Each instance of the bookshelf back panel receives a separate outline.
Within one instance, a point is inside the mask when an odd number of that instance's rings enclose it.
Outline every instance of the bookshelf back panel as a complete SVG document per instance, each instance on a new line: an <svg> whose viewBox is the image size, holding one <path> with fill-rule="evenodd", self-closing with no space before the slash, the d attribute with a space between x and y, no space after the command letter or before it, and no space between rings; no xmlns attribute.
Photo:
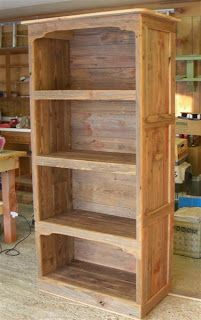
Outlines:
<svg viewBox="0 0 201 320"><path fill-rule="evenodd" d="M82 239L75 238L74 243L74 259L105 266L134 273L136 273L136 261L135 257L131 254L124 251L121 248L110 245Z"/></svg>
<svg viewBox="0 0 201 320"><path fill-rule="evenodd" d="M35 90L80 89L98 89L107 90L111 89L118 90L135 90L135 33L115 28L96 28L94 29L89 29L66 31L66 38L64 31L62 36L64 39L60 40L61 32L54 32L54 35L50 34L46 34L46 38L36 39L34 42L34 54L35 58L34 69L35 79L34 84Z"/></svg>
<svg viewBox="0 0 201 320"><path fill-rule="evenodd" d="M70 67L71 89L119 89L135 89L135 36L133 32L125 31L115 28L98 28L92 29L78 30L74 31L72 40L70 40Z"/></svg>
<svg viewBox="0 0 201 320"><path fill-rule="evenodd" d="M72 180L73 196L73 204L74 208L79 209L86 210L119 216L130 218L135 218L136 199L136 177L120 174L109 173L89 171L73 170Z"/></svg>
<svg viewBox="0 0 201 320"><path fill-rule="evenodd" d="M37 141L37 153L45 155L53 152L69 150L70 146L74 150L84 150L110 152L131 153L135 153L136 149L136 112L135 103L131 101L124 102L120 101L63 101L59 100L51 101L37 101L36 106L36 127L38 140Z"/></svg>
<svg viewBox="0 0 201 320"><path fill-rule="evenodd" d="M59 168L45 167L38 167L37 173L38 185L38 216L39 220L43 220L64 213L73 208L95 212L129 218L135 219L136 197L136 183L135 176L130 176L121 174L105 173L90 171L72 170Z"/></svg>
<svg viewBox="0 0 201 320"><path fill-rule="evenodd" d="M56 271L59 268L66 266L73 261L77 260L91 263L130 272L135 274L136 268L136 260L134 256L130 254L123 251L117 247L96 242L97 241L89 241L63 235L53 233L49 235L40 235L40 243L39 243L42 254L41 266L41 270L42 275L47 275L52 272Z"/></svg>
<svg viewBox="0 0 201 320"><path fill-rule="evenodd" d="M135 153L136 149L136 113L135 102L129 101L125 102L119 101L72 101L71 106L71 113L72 121L71 119L72 137L72 149L114 152L131 153Z"/></svg>

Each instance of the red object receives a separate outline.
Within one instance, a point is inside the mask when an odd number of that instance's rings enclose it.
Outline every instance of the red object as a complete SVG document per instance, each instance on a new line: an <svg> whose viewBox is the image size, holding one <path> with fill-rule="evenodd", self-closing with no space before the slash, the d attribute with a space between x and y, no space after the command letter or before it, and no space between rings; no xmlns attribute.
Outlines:
<svg viewBox="0 0 201 320"><path fill-rule="evenodd" d="M1 123L0 126L0 128L10 128L11 126L11 124L9 123Z"/></svg>
<svg viewBox="0 0 201 320"><path fill-rule="evenodd" d="M14 128L16 127L16 126L19 122L20 121L16 118L14 118L10 120L10 126Z"/></svg>

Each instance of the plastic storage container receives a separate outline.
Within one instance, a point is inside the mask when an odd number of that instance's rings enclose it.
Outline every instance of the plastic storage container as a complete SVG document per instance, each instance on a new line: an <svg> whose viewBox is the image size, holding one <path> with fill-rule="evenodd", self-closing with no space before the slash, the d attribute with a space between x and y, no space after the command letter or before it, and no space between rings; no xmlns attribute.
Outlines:
<svg viewBox="0 0 201 320"><path fill-rule="evenodd" d="M174 253L180 255L186 256L194 258L201 258L201 207L185 207L180 209L175 212L174 238Z"/></svg>

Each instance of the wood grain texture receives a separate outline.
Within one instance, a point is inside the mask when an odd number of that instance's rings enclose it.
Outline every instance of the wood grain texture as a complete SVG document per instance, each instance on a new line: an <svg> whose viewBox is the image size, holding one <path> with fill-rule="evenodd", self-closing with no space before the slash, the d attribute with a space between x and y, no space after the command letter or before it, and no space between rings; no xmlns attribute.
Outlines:
<svg viewBox="0 0 201 320"><path fill-rule="evenodd" d="M73 258L72 251L73 239L71 238L65 237L65 239L62 235L56 234L54 234L48 237L46 236L40 236L41 261L40 261L42 269L41 271L43 276L44 275L51 273L49 272L54 272L56 268L62 267L64 265L68 263L70 263Z"/></svg>
<svg viewBox="0 0 201 320"><path fill-rule="evenodd" d="M1 131L1 129L0 128L1 134L1 135L5 137L6 141L6 147L8 143L9 144L14 144L18 145L18 144L22 145L30 145L31 143L30 133L22 132L9 132ZM26 152L27 151L24 151L24 155L25 157ZM25 150L26 150L26 147L24 146L24 150ZM20 151L20 149L16 150L18 151ZM11 151L12 153L12 148ZM15 150L17 149L13 149Z"/></svg>
<svg viewBox="0 0 201 320"><path fill-rule="evenodd" d="M130 153L135 153L136 149L136 109L135 102L104 101L71 101L71 113L72 143L72 148L78 150L87 150Z"/></svg>
<svg viewBox="0 0 201 320"><path fill-rule="evenodd" d="M4 202L0 201L0 215L3 215L3 203Z"/></svg>
<svg viewBox="0 0 201 320"><path fill-rule="evenodd" d="M16 221L10 214L11 211L17 212L17 205L15 189L15 170L10 170L2 173L1 172L2 186L2 190L3 210L3 214L4 234L4 239L5 243L10 243L15 242L17 238L16 233Z"/></svg>
<svg viewBox="0 0 201 320"><path fill-rule="evenodd" d="M80 210L73 210L62 214L55 217L51 217L43 221L39 222L37 228L41 234L50 234L53 232L83 239L97 241L108 244L114 245L123 249L123 250L137 255L137 248L135 239L136 237L136 221L127 218L115 217L115 216L98 213ZM125 228L128 231L125 235Z"/></svg>
<svg viewBox="0 0 201 320"><path fill-rule="evenodd" d="M91 171L87 171L75 170L73 173L73 202L74 208L83 210L92 211L119 216L121 217L132 218L134 219L136 214L136 192L135 185L136 181L135 176L121 174L117 174Z"/></svg>
<svg viewBox="0 0 201 320"><path fill-rule="evenodd" d="M172 252L172 237L173 231L172 227L173 205L173 188L174 179L173 174L174 156L174 152L172 147L174 139L174 67L174 35L171 31L167 32L158 20L158 23L143 17L144 26L142 39L138 40L139 49L137 57L139 57L140 61L137 72L139 88L137 85L136 91L141 90L137 96L137 106L140 102L141 108L137 113L137 122L140 127L136 151L137 156L136 163L140 162L139 166L140 170L139 176L137 176L137 195L139 203L137 203L137 210L141 210L141 215L137 216L137 238L142 239L142 256L140 261L137 261L137 302L142 304L142 315L144 315L153 308L154 304L160 301L167 293L170 281L170 259ZM144 60L140 59L143 55ZM165 117L161 114L165 113Z"/></svg>
<svg viewBox="0 0 201 320"><path fill-rule="evenodd" d="M69 261L72 257L68 255L67 247L71 242L72 238L62 235L53 234L49 236L46 236L38 234L39 240L39 244L42 255L40 255L40 263L42 268L41 289L52 285L56 288L59 284L60 291L64 287L63 295L64 297L71 292L75 300L79 299L76 292L80 292L81 298L84 293L88 294L88 298L93 305L96 299L102 299L99 301L105 301L104 303L100 303L100 307L103 308L111 305L111 311L113 305L119 306L119 310L125 310L126 304L129 312L136 312L137 306L135 303L135 281L136 277L134 271L130 272L123 269L126 265L124 261L126 256L129 260L129 255L121 251L118 252L115 248L113 248L119 258L119 263L120 269L114 268L111 267L113 257L106 256L106 260L110 266L99 265L83 261L78 261L77 259L81 252L84 253L85 251L84 247L79 245L80 239L75 239L75 259L71 262ZM89 245L89 252L86 252L86 259L90 257L90 243ZM99 248L103 254L104 246ZM123 290L126 290L125 285L127 288L127 292L125 296ZM108 250L106 250L104 254L108 254Z"/></svg>
<svg viewBox="0 0 201 320"><path fill-rule="evenodd" d="M48 276L57 281L67 282L72 286L74 282L76 286L81 287L83 286L85 290L91 290L117 297L130 300L135 302L135 275L130 273L123 272L118 270L112 269L83 262L78 261L74 261L68 268L63 268Z"/></svg>
<svg viewBox="0 0 201 320"><path fill-rule="evenodd" d="M34 71L37 76L35 79L35 90L54 90L58 89L63 90L68 88L69 86L68 68L69 50L68 42L62 40L54 39L49 39L45 38L43 39L37 39L34 43L34 48L36 60L34 66L35 70ZM65 73L62 71L65 70Z"/></svg>
<svg viewBox="0 0 201 320"><path fill-rule="evenodd" d="M19 17L20 21L40 19L45 18L60 17L86 13L93 13L105 11L123 10L128 9L132 9L139 8L139 6L142 8L148 8L152 10L156 9L157 11L159 7L159 4L156 2L153 3L153 0L142 0L140 1L135 1L135 3L128 5L120 5L113 7L115 6L97 7L93 7L85 9L79 10L69 10L66 12L62 10L62 12L54 12L43 14L38 14L36 17L35 15L25 16ZM181 1L175 1L174 3L175 13L175 17L179 18L183 16L199 16L200 11L200 1L198 0L194 0L189 2L188 0L185 0ZM170 8L172 4L171 0L164 0L160 2L160 8L167 9L167 5ZM2 19L2 21L7 21L7 19ZM11 20L15 20L17 19L13 19ZM9 21L11 21L10 18Z"/></svg>
<svg viewBox="0 0 201 320"><path fill-rule="evenodd" d="M134 102L112 101L73 101L69 102L60 100L61 101L37 101L35 113L36 119L36 125L39 139L37 143L38 147L37 153L46 155L50 152L62 151L66 151L68 147L68 128L71 128L71 139L72 149L77 150L84 150L129 153L135 153L136 147L136 107ZM48 122L47 119L48 115L51 115Z"/></svg>
<svg viewBox="0 0 201 320"><path fill-rule="evenodd" d="M36 219L44 219L52 217L61 214L69 209L72 209L72 203L71 180L71 174L70 170L66 169L42 167L37 168L38 189L38 193L39 205L36 209ZM45 193L42 192L45 188L47 192Z"/></svg>
<svg viewBox="0 0 201 320"><path fill-rule="evenodd" d="M67 211L71 206L73 200L73 207L77 209L107 214L134 219L136 203L135 198L135 176L107 173L107 175L103 172L73 170L72 177L72 196L70 191L71 185L71 172L67 169L44 167L39 167L37 177L39 183L38 190L38 197L40 205L36 209L36 218L43 220L50 217L54 217ZM46 188L47 192L43 194L42 190Z"/></svg>
<svg viewBox="0 0 201 320"><path fill-rule="evenodd" d="M126 89L135 89L135 40L134 33L132 32L120 30L116 28L100 28L96 29L90 29L74 31L74 36L70 43L70 49L71 65L70 69L71 73L71 88L74 89L119 89L117 90ZM90 55L90 61L88 58Z"/></svg>
<svg viewBox="0 0 201 320"><path fill-rule="evenodd" d="M36 143L36 150L37 154L41 154L45 155L52 152L61 151L66 151L70 149L71 145L71 134L70 130L71 126L71 112L70 105L68 101L38 101L34 110L34 115L36 120L35 124L37 132Z"/></svg>
<svg viewBox="0 0 201 320"><path fill-rule="evenodd" d="M76 260L84 261L98 265L109 267L119 270L130 272L136 275L136 259L135 255L125 248L121 248L121 247L95 241L91 241L84 239L80 239L76 238L74 242L74 256Z"/></svg>
<svg viewBox="0 0 201 320"><path fill-rule="evenodd" d="M126 100L135 100L135 91L133 90L39 90L41 91L37 91L33 92L33 98L37 100L99 100L97 101L106 100L119 100L117 101Z"/></svg>
<svg viewBox="0 0 201 320"><path fill-rule="evenodd" d="M124 273L107 267L98 267L92 264L75 261L67 268L59 269L48 276L43 278L40 282L41 290L48 291L57 295L61 290L63 296L72 300L81 302L85 304L94 306L101 309L114 310L120 314L125 314L131 317L140 316L140 308L133 301L135 297L135 276L125 272ZM125 297L125 291L127 292Z"/></svg>
<svg viewBox="0 0 201 320"><path fill-rule="evenodd" d="M27 153L24 151L8 150L3 150L0 154L0 160L4 161L3 160L15 159L17 158L26 156Z"/></svg>
<svg viewBox="0 0 201 320"><path fill-rule="evenodd" d="M45 166L74 169L81 170L93 170L98 172L100 171L116 173L121 173L134 175L136 174L135 161L135 154L127 154L103 152L87 151L70 151L68 152L58 152L43 156L37 156L35 160L37 165Z"/></svg>
<svg viewBox="0 0 201 320"><path fill-rule="evenodd" d="M156 20L160 20L170 22L176 22L179 20L176 18L168 16L164 16L163 14L157 13L151 10L142 8L138 8L136 9L132 9L104 11L93 13L89 13L78 15L74 15L59 17L55 17L47 19L46 18L38 20L28 21L23 22L23 24L35 24L47 22L59 22L63 20L72 20L76 19L79 21L80 18L89 18L93 17L97 18L100 16L106 17L111 15L113 19L115 15L123 15L121 16L127 15L127 16L131 13L138 15L142 14L142 15L154 17Z"/></svg>

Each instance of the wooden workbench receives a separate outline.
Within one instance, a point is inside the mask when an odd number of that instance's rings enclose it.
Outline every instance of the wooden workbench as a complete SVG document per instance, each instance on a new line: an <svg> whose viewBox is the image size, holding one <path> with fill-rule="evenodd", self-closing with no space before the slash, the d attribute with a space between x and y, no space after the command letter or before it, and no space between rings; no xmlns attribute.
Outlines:
<svg viewBox="0 0 201 320"><path fill-rule="evenodd" d="M16 220L11 216L10 212L17 210L17 206L15 186L15 170L19 168L19 158L27 155L25 151L21 151L3 150L0 154L0 171L2 179L2 193L3 207L4 229L4 242L9 243L16 241Z"/></svg>

